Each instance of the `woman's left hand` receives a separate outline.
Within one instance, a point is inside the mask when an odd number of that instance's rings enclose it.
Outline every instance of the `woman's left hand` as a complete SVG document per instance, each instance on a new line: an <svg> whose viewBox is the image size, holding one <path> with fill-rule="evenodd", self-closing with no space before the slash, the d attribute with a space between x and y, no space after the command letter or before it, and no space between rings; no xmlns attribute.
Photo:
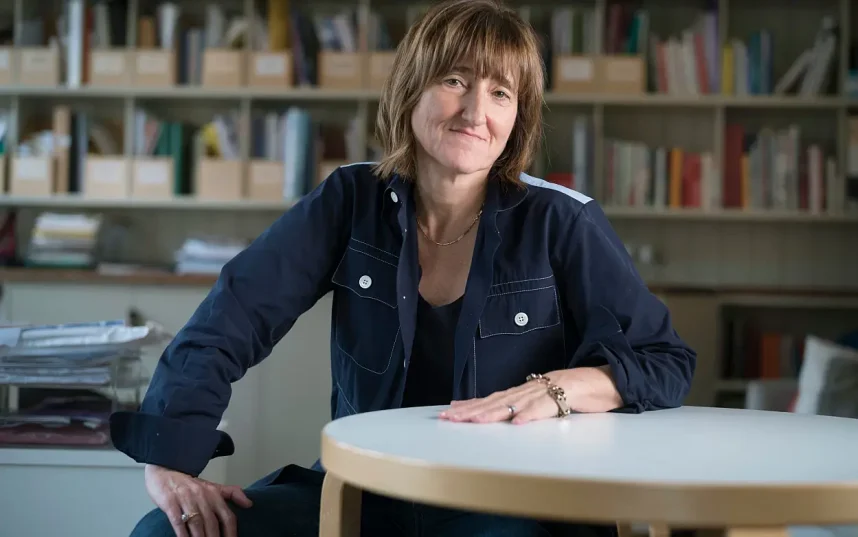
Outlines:
<svg viewBox="0 0 858 537"><path fill-rule="evenodd" d="M440 418L455 422L466 422L483 423L509 421L515 424L521 424L537 420L553 418L558 415L558 405L548 392L546 383L530 381L512 388L494 393L486 397L459 401L452 401L451 406L440 414ZM571 372L562 370L545 374L553 383L565 388L568 395L568 382L567 375Z"/></svg>

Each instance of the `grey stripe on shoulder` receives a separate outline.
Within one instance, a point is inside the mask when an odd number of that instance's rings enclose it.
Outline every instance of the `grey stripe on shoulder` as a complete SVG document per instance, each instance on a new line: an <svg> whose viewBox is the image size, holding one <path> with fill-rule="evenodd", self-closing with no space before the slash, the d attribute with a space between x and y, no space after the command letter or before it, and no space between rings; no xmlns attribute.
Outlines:
<svg viewBox="0 0 858 537"><path fill-rule="evenodd" d="M523 182L528 185L540 188L544 188L560 192L574 199L580 203L586 204L593 200L584 194L566 187L537 178L531 176L523 172L520 177Z"/></svg>
<svg viewBox="0 0 858 537"><path fill-rule="evenodd" d="M344 168L361 165L373 165L378 164L378 162L368 161L366 162L356 162L340 165L342 166L339 167Z"/></svg>

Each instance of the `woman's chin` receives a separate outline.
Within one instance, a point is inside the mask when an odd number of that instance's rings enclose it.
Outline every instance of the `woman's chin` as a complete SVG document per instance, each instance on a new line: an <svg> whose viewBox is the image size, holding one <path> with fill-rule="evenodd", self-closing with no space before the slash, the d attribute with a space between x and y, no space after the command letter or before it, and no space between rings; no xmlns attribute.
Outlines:
<svg viewBox="0 0 858 537"><path fill-rule="evenodd" d="M488 169L492 166L483 164L482 159L464 156L456 156L458 157L439 160L441 164L452 173L459 175L468 175L477 173Z"/></svg>

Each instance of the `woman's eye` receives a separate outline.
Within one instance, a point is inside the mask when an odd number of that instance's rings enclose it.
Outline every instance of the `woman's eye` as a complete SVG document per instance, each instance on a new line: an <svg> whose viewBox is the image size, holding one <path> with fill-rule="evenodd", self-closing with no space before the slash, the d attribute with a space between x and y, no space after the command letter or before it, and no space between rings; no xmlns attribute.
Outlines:
<svg viewBox="0 0 858 537"><path fill-rule="evenodd" d="M460 80L453 78L449 79L448 78L445 82L449 85L454 87L458 86L462 84Z"/></svg>
<svg viewBox="0 0 858 537"><path fill-rule="evenodd" d="M504 99L508 99L510 97L509 96L506 92L501 90L497 90L496 92L495 90L495 95L500 98Z"/></svg>

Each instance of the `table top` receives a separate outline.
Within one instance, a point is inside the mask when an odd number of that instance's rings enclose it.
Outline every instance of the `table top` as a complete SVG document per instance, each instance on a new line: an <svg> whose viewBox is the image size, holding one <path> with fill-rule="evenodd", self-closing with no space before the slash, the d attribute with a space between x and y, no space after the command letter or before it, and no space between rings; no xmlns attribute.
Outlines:
<svg viewBox="0 0 858 537"><path fill-rule="evenodd" d="M322 462L328 471L361 488L416 501L514 514L562 518L706 525L743 524L858 523L858 420L760 411L691 407L632 414L579 414L522 425L452 423L436 418L442 406L366 413L332 421L323 430Z"/></svg>

